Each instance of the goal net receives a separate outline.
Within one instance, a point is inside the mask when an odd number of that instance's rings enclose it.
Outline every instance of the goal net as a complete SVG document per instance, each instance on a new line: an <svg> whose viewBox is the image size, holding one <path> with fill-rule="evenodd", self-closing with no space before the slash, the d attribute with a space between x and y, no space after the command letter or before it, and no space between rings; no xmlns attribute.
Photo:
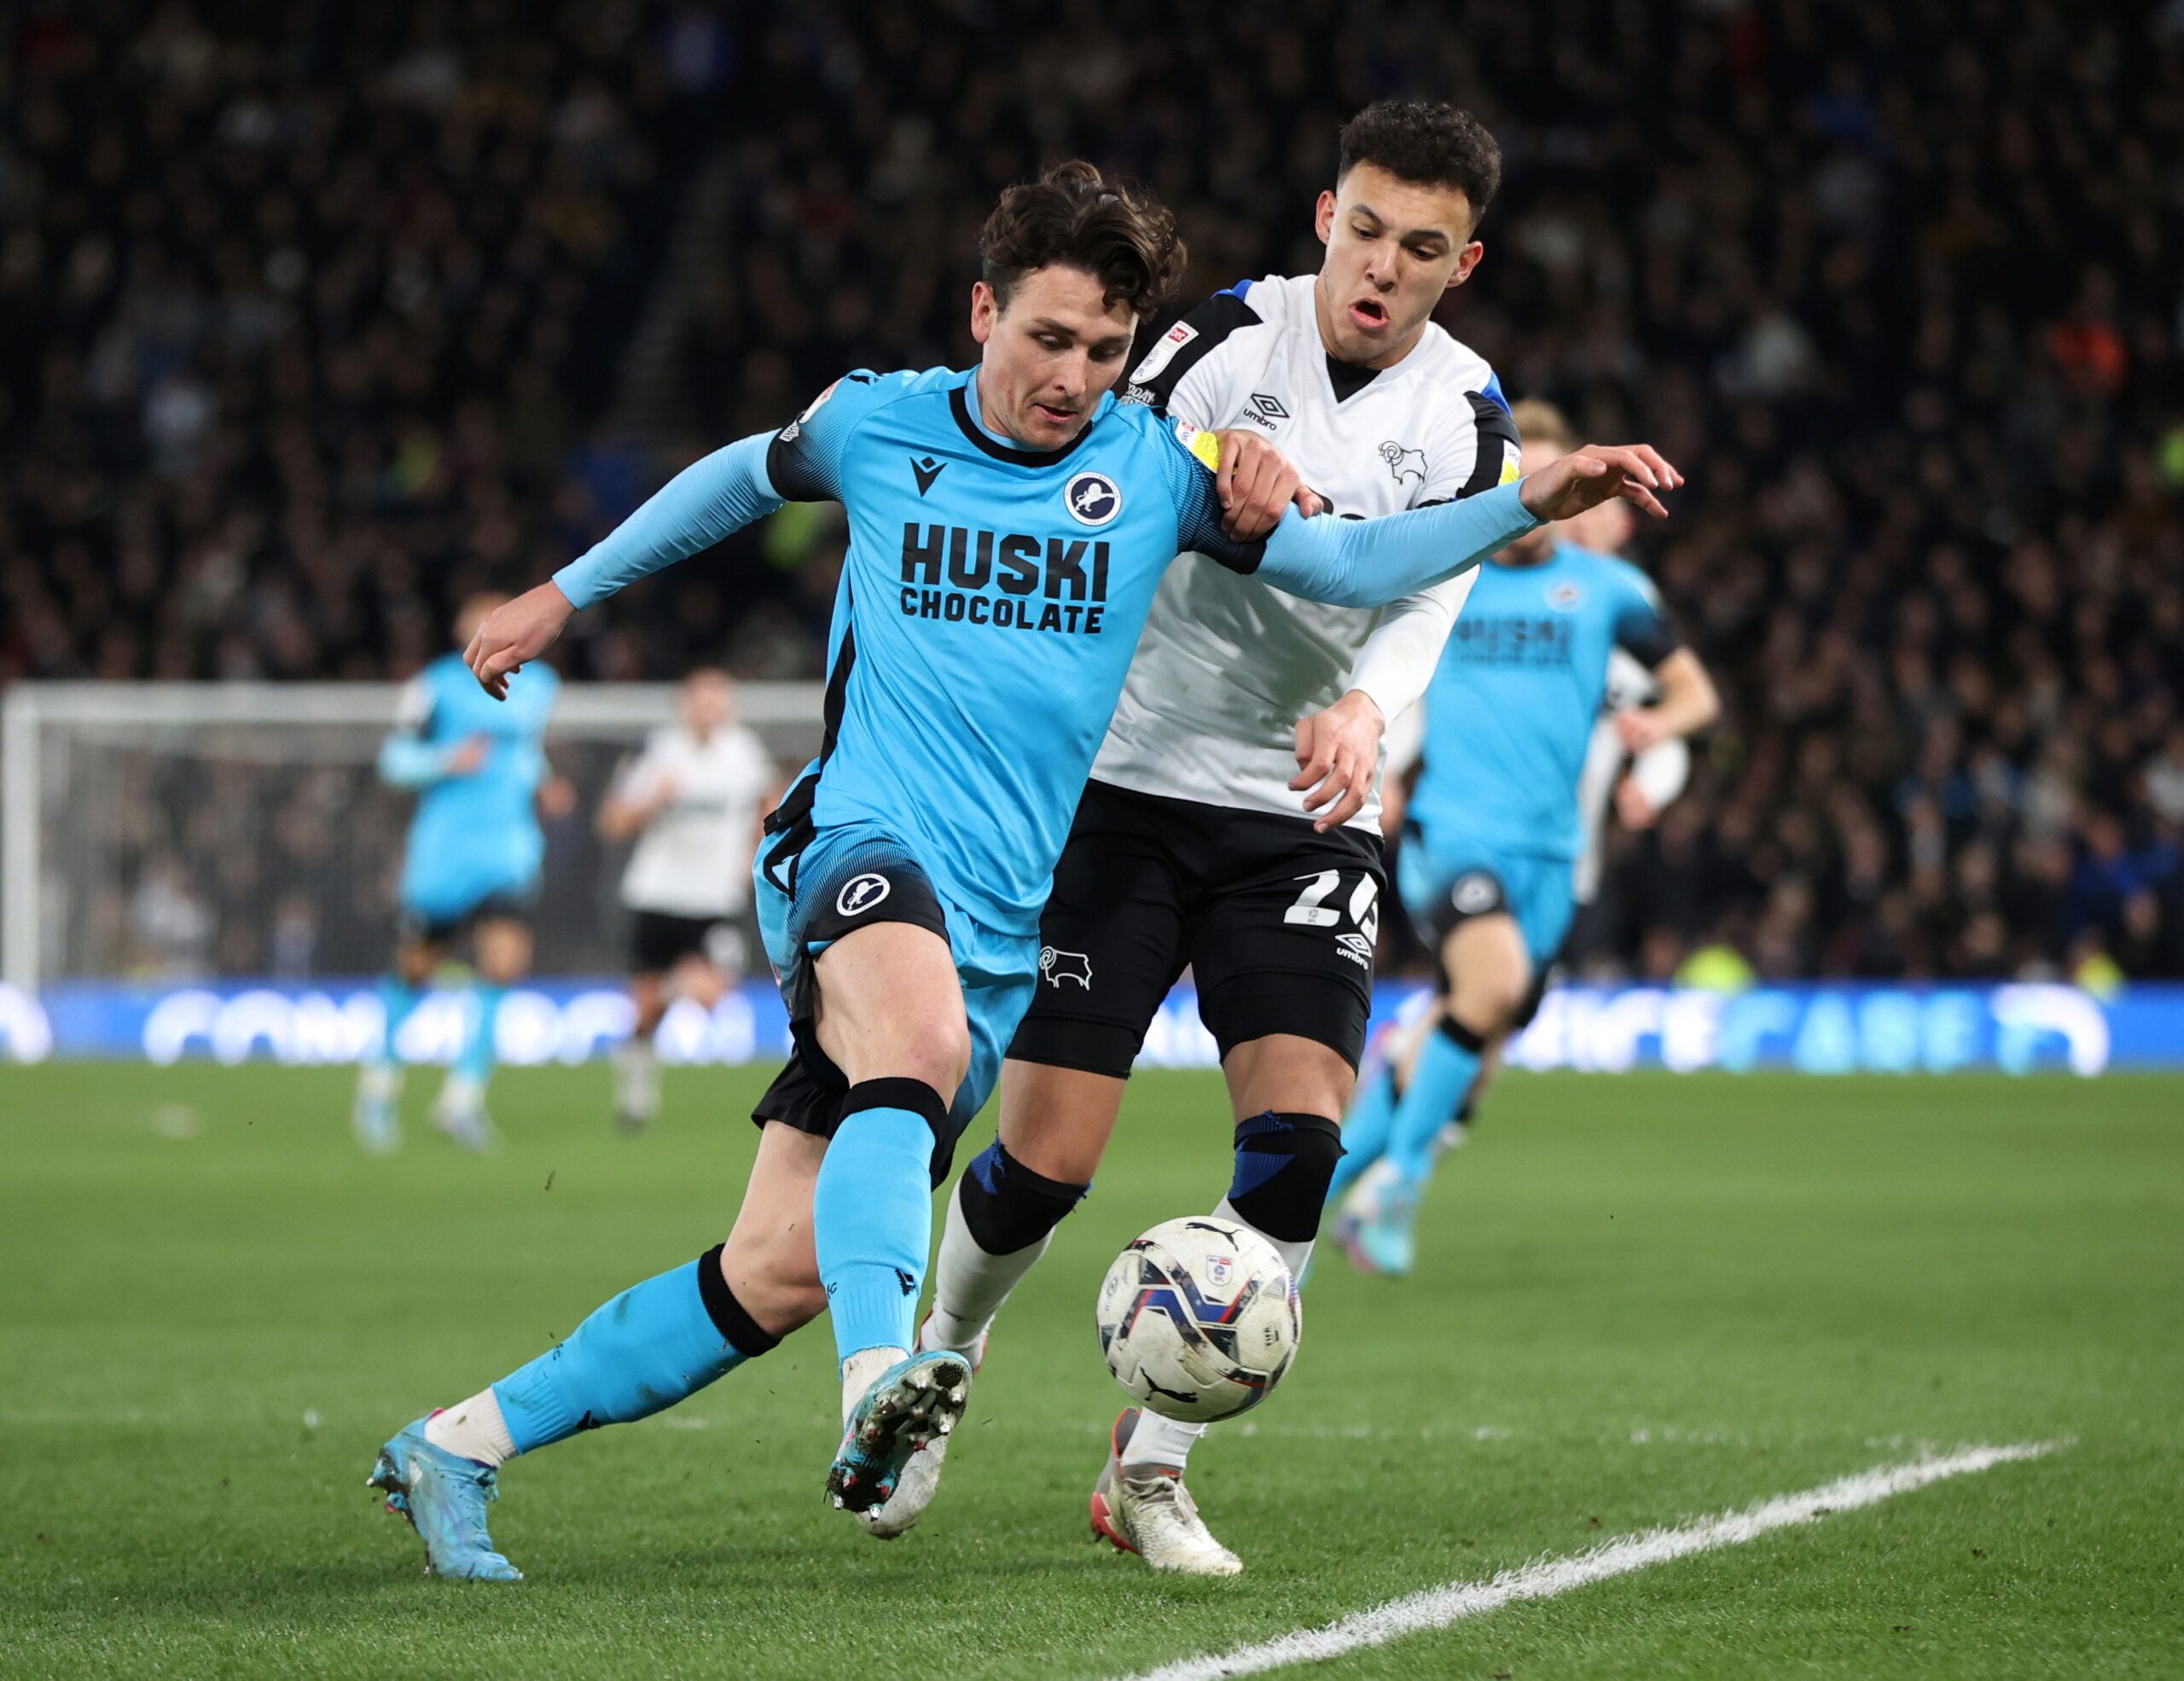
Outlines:
<svg viewBox="0 0 2184 1681"><path fill-rule="evenodd" d="M5 983L27 996L57 981L266 977L293 981L370 974L385 967L392 939L396 884L414 798L379 782L375 761L394 716L399 684L117 683L21 683L7 690L0 735L0 858L6 885L0 922ZM674 687L665 683L566 687L546 742L555 769L575 787L575 810L546 823L547 853L536 922L538 973L604 976L623 968L627 921L616 893L626 851L599 840L593 818L616 766L672 713ZM750 683L739 688L739 712L787 773L815 753L822 730L819 684Z"/></svg>

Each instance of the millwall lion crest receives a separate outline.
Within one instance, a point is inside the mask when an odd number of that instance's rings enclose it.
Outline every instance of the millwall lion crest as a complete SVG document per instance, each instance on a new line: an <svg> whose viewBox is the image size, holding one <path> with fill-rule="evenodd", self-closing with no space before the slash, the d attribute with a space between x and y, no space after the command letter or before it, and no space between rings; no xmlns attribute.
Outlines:
<svg viewBox="0 0 2184 1681"><path fill-rule="evenodd" d="M1397 483L1400 485L1410 479L1423 484L1426 475L1426 462L1422 451L1406 447L1392 440L1382 442L1378 450L1381 458L1387 463Z"/></svg>

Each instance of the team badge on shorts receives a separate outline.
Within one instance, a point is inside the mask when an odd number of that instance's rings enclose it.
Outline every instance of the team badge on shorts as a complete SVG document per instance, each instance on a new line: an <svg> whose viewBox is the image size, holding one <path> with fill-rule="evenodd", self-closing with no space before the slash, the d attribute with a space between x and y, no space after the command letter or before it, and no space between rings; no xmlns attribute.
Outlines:
<svg viewBox="0 0 2184 1681"><path fill-rule="evenodd" d="M838 913L845 916L860 916L885 900L892 887L886 876L873 872L865 872L854 876L844 885L837 897L835 907Z"/></svg>
<svg viewBox="0 0 2184 1681"><path fill-rule="evenodd" d="M1070 980L1089 993L1091 979L1091 968L1088 954L1060 951L1050 946L1043 946L1040 955L1040 972L1048 984L1059 991L1065 980Z"/></svg>
<svg viewBox="0 0 2184 1681"><path fill-rule="evenodd" d="M1502 885L1492 874L1482 870L1464 873L1456 881L1450 890L1450 903L1458 914L1467 916L1482 915L1499 909L1504 900Z"/></svg>
<svg viewBox="0 0 2184 1681"><path fill-rule="evenodd" d="M1111 523L1121 512L1124 497L1113 480L1103 473L1087 471L1072 476L1066 490L1066 504L1073 519L1089 526L1100 527Z"/></svg>

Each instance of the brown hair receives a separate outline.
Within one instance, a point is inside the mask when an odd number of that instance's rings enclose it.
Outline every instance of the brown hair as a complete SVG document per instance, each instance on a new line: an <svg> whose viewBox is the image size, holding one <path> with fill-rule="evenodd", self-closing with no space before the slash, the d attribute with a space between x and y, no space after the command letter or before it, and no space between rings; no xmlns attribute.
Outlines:
<svg viewBox="0 0 2184 1681"><path fill-rule="evenodd" d="M1017 183L1005 189L982 230L979 242L982 276L1004 309L1024 275L1058 263L1081 269L1101 282L1107 305L1123 300L1141 319L1169 302L1182 275L1187 253L1170 212L1144 188L1107 178L1094 164L1072 160L1050 168L1036 182Z"/></svg>
<svg viewBox="0 0 2184 1681"><path fill-rule="evenodd" d="M1515 403L1511 414L1522 443L1545 445L1565 454L1577 448L1577 434L1560 409L1543 399L1528 398Z"/></svg>

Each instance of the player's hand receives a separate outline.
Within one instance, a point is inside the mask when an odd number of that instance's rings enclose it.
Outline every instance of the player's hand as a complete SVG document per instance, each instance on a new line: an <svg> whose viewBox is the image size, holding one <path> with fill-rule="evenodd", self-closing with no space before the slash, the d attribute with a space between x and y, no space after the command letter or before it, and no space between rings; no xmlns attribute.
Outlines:
<svg viewBox="0 0 2184 1681"><path fill-rule="evenodd" d="M477 771L484 764L491 743L486 736L480 734L466 737L448 752L445 762L445 774L453 777L466 777Z"/></svg>
<svg viewBox="0 0 2184 1681"><path fill-rule="evenodd" d="M576 608L550 580L529 590L493 611L480 625L463 655L467 665L484 689L497 700L506 700L509 678L527 662L540 656L553 643Z"/></svg>
<svg viewBox="0 0 2184 1681"><path fill-rule="evenodd" d="M1314 822L1315 832L1325 833L1354 817L1370 797L1379 764L1379 751L1385 722L1378 705L1361 690L1352 689L1329 707L1299 720L1295 728L1295 753L1301 770L1287 784L1292 790L1310 789L1303 805L1309 813L1333 805Z"/></svg>
<svg viewBox="0 0 2184 1681"><path fill-rule="evenodd" d="M537 803L540 814L547 819L561 819L573 812L577 804L577 794L572 783L564 777L555 775L547 778L538 788Z"/></svg>
<svg viewBox="0 0 2184 1681"><path fill-rule="evenodd" d="M1292 501L1306 518L1317 515L1324 506L1316 494L1304 486L1297 470L1269 441L1255 433L1240 429L1218 432L1220 465L1217 472L1217 492L1223 509L1223 530L1231 538L1248 543L1269 534Z"/></svg>
<svg viewBox="0 0 2184 1681"><path fill-rule="evenodd" d="M1643 753L1669 738L1669 731L1663 726L1658 712L1648 707L1638 707L1623 711L1617 715L1614 726L1618 737L1626 750L1634 756Z"/></svg>
<svg viewBox="0 0 2184 1681"><path fill-rule="evenodd" d="M1627 830L1641 831L1652 827L1660 813L1653 802L1634 777L1625 776L1617 783L1613 798L1618 820Z"/></svg>
<svg viewBox="0 0 2184 1681"><path fill-rule="evenodd" d="M1546 523L1565 520L1619 496L1656 518L1665 518L1668 511L1654 492L1681 487L1683 475L1648 445L1618 446L1588 445L1523 479L1519 494L1525 508Z"/></svg>

